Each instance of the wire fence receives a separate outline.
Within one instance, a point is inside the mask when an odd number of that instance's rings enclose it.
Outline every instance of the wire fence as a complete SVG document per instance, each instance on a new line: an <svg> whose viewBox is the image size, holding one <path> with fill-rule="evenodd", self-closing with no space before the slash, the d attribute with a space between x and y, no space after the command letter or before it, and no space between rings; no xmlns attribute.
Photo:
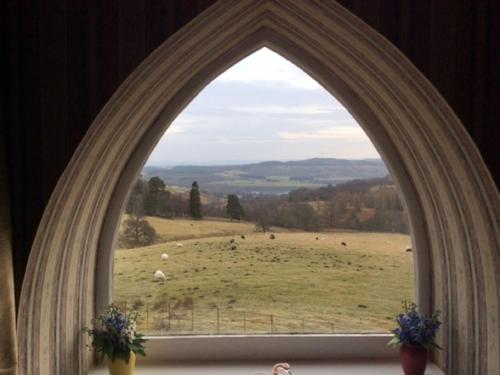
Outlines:
<svg viewBox="0 0 500 375"><path fill-rule="evenodd" d="M333 321L310 319L305 319L274 314L213 306L194 305L194 303L182 304L177 303L173 304L168 302L151 304L145 304L138 306L131 303L115 302L125 313L135 311L139 313L137 321L137 330L143 334L152 335L177 335L210 334L298 334L323 333L328 334L335 333L335 326Z"/></svg>

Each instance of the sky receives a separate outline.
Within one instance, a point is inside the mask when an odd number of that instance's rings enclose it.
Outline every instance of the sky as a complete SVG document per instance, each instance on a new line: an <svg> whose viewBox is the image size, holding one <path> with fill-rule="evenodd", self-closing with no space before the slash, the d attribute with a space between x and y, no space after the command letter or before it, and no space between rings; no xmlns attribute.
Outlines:
<svg viewBox="0 0 500 375"><path fill-rule="evenodd" d="M294 64L267 48L263 48L237 63L213 80L184 110L174 121L163 135L145 165L153 166L239 164L262 161L275 160L283 161L308 159L317 157L326 158L362 159L381 158L368 137L350 114L340 103L312 78Z"/></svg>

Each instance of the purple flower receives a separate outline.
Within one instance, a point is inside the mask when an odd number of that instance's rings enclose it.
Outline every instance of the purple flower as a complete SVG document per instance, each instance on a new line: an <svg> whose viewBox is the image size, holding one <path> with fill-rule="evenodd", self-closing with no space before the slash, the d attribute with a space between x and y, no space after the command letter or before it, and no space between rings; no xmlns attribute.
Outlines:
<svg viewBox="0 0 500 375"><path fill-rule="evenodd" d="M100 315L92 321L93 325L93 329L84 328L85 330L92 338L92 346L103 355L107 355L113 362L115 358L121 358L128 362L131 351L139 354L144 355L144 348L143 344L146 340L139 334L135 332L136 326L137 312L127 316L115 305L109 305L105 313Z"/></svg>
<svg viewBox="0 0 500 375"><path fill-rule="evenodd" d="M441 322L438 320L439 312L434 313L432 316L428 316L418 313L416 304L412 303L408 304L404 303L404 307L405 313L397 315L396 321L399 326L392 331L394 337L389 344L400 345L404 344L408 345L429 347L437 347L439 348L435 342L435 338L439 329Z"/></svg>

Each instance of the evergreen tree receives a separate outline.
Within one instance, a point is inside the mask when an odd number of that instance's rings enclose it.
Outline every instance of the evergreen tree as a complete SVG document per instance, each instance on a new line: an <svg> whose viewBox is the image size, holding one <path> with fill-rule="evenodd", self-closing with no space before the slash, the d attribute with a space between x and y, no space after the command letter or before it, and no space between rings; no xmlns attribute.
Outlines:
<svg viewBox="0 0 500 375"><path fill-rule="evenodd" d="M195 180L192 184L192 187L190 192L189 201L189 211L192 218L197 219L202 219L201 195L200 194L198 183Z"/></svg>
<svg viewBox="0 0 500 375"><path fill-rule="evenodd" d="M144 199L144 209L146 214L150 216L169 217L173 215L170 203L171 194L166 188L164 181L160 177L156 176L150 179L147 184L147 193Z"/></svg>
<svg viewBox="0 0 500 375"><path fill-rule="evenodd" d="M245 215L243 207L242 207L238 198L237 195L233 194L229 194L227 197L227 202L226 211L227 213L231 219L239 220Z"/></svg>

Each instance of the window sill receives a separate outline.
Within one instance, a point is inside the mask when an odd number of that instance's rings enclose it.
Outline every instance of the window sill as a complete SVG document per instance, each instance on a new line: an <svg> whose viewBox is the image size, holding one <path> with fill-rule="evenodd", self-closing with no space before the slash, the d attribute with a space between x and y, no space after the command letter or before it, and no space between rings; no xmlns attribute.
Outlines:
<svg viewBox="0 0 500 375"><path fill-rule="evenodd" d="M396 360L398 356L398 350L387 347L387 342L391 339L391 335L385 334L304 335L283 335L276 334L272 335L231 335L150 337L146 344L147 362L163 362L166 357L171 361L185 361L189 362L204 361L232 361L236 360L251 361L272 360L276 358L290 361L295 360L348 360L366 359L389 360Z"/></svg>
<svg viewBox="0 0 500 375"><path fill-rule="evenodd" d="M139 375L155 375L164 374L187 375L253 375L257 373L267 374L271 375L271 369L274 363L271 361L257 361L253 362L228 362L176 363L138 364L134 374ZM398 361L390 360L371 361L367 360L343 361L340 360L336 361L291 361L293 375L402 375L403 372ZM444 375L444 373L433 364L429 364L424 375ZM89 375L108 375L108 369L101 367L90 372Z"/></svg>

